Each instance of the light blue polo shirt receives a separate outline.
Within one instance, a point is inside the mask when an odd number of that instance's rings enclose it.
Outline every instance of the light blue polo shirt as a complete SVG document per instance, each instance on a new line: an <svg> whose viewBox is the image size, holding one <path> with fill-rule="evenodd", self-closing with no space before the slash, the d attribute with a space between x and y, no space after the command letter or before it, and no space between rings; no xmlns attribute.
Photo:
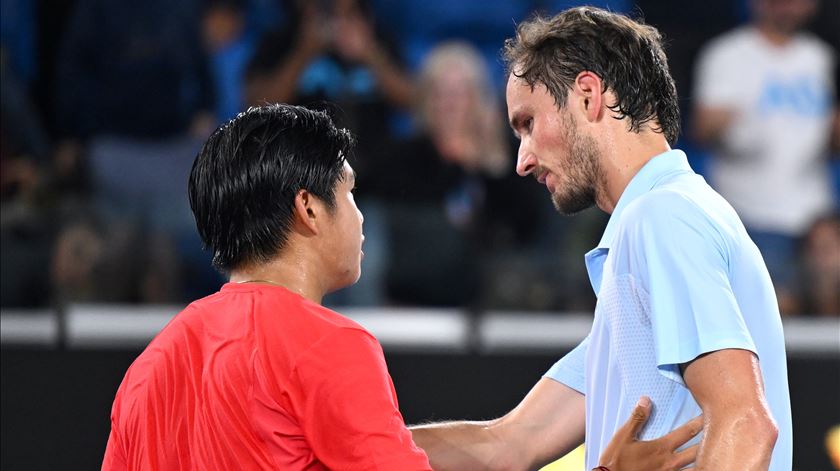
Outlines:
<svg viewBox="0 0 840 471"><path fill-rule="evenodd" d="M784 339L774 288L761 256L732 207L691 169L683 151L672 150L652 158L631 180L619 200L598 246L586 255L587 271L598 299L591 332L581 344L555 364L545 375L586 394L586 469L598 466L598 459L617 429L627 420L640 396L646 395L652 398L654 410L641 438L655 439L701 413L683 380L678 366L705 353L723 349L746 349L758 354L767 400L780 431L769 469L790 471L792 464L792 431Z"/></svg>

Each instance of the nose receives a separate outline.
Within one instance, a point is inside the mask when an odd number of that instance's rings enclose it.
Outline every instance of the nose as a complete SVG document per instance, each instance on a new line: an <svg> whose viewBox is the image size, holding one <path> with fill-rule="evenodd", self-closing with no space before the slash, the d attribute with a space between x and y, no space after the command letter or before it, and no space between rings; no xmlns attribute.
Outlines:
<svg viewBox="0 0 840 471"><path fill-rule="evenodd" d="M533 153L526 148L524 141L520 145L517 159L516 170L517 174L524 177L532 173L537 166L537 160Z"/></svg>

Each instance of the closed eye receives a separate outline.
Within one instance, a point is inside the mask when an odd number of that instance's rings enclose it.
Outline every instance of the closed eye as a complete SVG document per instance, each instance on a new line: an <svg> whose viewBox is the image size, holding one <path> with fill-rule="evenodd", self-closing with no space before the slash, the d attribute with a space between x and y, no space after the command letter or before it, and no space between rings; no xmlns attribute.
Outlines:
<svg viewBox="0 0 840 471"><path fill-rule="evenodd" d="M515 116L511 123L513 128L514 134L517 138L521 140L523 134L527 134L531 132L533 127L533 118L529 117Z"/></svg>

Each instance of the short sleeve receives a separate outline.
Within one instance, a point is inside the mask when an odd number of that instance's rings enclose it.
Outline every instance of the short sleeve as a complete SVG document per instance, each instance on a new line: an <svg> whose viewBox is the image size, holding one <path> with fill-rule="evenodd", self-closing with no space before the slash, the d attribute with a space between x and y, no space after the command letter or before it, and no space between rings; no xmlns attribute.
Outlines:
<svg viewBox="0 0 840 471"><path fill-rule="evenodd" d="M669 192L652 192L637 200L638 204L628 208L624 216L631 221L620 239L616 260L618 273L628 273L634 277L639 287L639 295L647 298L649 320L651 324L658 368L665 376L682 383L679 365L690 361L702 354L723 349L743 349L756 352L754 342L749 332L729 281L729 249L726 241L719 229L695 204L680 194Z"/></svg>
<svg viewBox="0 0 840 471"><path fill-rule="evenodd" d="M587 336L571 351L559 360L546 372L544 376L559 382L585 395L585 364L587 351L589 343L589 336Z"/></svg>
<svg viewBox="0 0 840 471"><path fill-rule="evenodd" d="M112 422L112 427L106 447L106 449L101 468L102 471L115 471L128 469L126 461L121 449L118 434L116 430L116 426Z"/></svg>
<svg viewBox="0 0 840 471"><path fill-rule="evenodd" d="M694 98L698 105L712 107L730 107L739 101L739 90L740 82L732 78L733 70L737 70L737 64L732 64L733 60L737 60L737 57L733 57L733 51L720 41L726 38L721 38L711 44L701 51L695 70L695 83Z"/></svg>
<svg viewBox="0 0 840 471"><path fill-rule="evenodd" d="M352 328L342 328L323 338L300 359L294 371L299 388L296 407L305 436L319 461L331 469L386 469L431 470L426 454L415 445L399 411L396 395L380 345L368 332Z"/></svg>

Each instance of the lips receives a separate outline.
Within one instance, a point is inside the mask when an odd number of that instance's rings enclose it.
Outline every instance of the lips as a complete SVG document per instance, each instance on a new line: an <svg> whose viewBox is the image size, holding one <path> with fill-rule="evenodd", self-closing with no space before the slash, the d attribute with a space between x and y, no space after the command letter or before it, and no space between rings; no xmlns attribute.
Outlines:
<svg viewBox="0 0 840 471"><path fill-rule="evenodd" d="M555 191L555 184L554 179L552 174L548 174L545 179L545 183L550 193L553 194Z"/></svg>
<svg viewBox="0 0 840 471"><path fill-rule="evenodd" d="M555 190L555 185L553 175L549 171L545 171L537 176L537 181L542 184L546 185L549 192L553 194Z"/></svg>

